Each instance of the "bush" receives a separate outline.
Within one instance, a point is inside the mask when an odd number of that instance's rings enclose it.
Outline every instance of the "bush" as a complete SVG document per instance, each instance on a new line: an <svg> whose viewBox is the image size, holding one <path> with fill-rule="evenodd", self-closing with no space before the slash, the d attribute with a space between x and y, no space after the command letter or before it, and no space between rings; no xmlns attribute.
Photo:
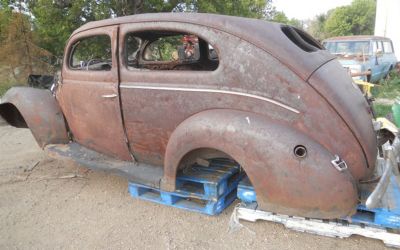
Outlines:
<svg viewBox="0 0 400 250"><path fill-rule="evenodd" d="M3 82L5 83L0 83L0 98L5 94L7 90L13 86L14 85L8 82Z"/></svg>

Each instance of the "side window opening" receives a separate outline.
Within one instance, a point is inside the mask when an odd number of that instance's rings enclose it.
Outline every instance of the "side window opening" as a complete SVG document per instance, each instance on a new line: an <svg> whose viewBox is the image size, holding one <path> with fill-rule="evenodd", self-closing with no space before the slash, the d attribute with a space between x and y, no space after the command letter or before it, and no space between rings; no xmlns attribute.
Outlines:
<svg viewBox="0 0 400 250"><path fill-rule="evenodd" d="M128 67L137 68L138 68L138 61L140 50L142 40L130 34L126 37L125 44L125 52L126 62Z"/></svg>
<svg viewBox="0 0 400 250"><path fill-rule="evenodd" d="M393 53L392 43L388 41L384 41L383 43L384 53L391 54L389 53Z"/></svg>
<svg viewBox="0 0 400 250"><path fill-rule="evenodd" d="M71 56L70 55L69 67L74 70L97 71L107 71L111 70L112 66L112 57L111 40L109 36L105 35L98 35L84 38L78 41L72 45Z"/></svg>
<svg viewBox="0 0 400 250"><path fill-rule="evenodd" d="M381 41L377 41L377 48L376 52L379 53L383 53L383 46Z"/></svg>
<svg viewBox="0 0 400 250"><path fill-rule="evenodd" d="M377 42L375 41L372 42L373 46L373 53L376 53L378 49L377 44Z"/></svg>
<svg viewBox="0 0 400 250"><path fill-rule="evenodd" d="M125 38L125 60L126 64L130 70L140 69L151 70L173 70L196 71L212 71L217 69L219 64L218 56L215 49L204 40L195 35L191 34L173 32L159 31L150 31L152 32L130 33Z"/></svg>

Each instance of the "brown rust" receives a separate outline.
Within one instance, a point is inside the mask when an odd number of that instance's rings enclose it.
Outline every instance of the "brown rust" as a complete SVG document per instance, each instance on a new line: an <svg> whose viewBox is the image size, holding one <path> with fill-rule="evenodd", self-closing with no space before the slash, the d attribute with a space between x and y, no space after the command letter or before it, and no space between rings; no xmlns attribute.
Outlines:
<svg viewBox="0 0 400 250"><path fill-rule="evenodd" d="M85 37L97 35L106 35L110 36L112 44L112 69L109 71L90 71L74 70L69 68L69 56L64 57L64 66L62 70L62 84L58 89L57 96L67 120L75 141L82 145L104 154L128 161L132 160L126 141L120 108L118 84L117 41L118 26L115 26L94 29L78 34L70 39L66 47L66 55L71 54L72 45L77 41ZM116 98L106 98L114 94Z"/></svg>
<svg viewBox="0 0 400 250"><path fill-rule="evenodd" d="M68 143L69 139L67 134L67 130L62 112L57 102L49 90L45 90L22 87L14 87L7 92L2 98L2 102L0 105L0 115L10 124L17 127L29 127L33 135L40 147L43 147L49 144Z"/></svg>
<svg viewBox="0 0 400 250"><path fill-rule="evenodd" d="M334 155L304 134L282 123L270 120L260 115L234 110L226 110L219 109L205 111L197 114L186 120L173 133L167 146L165 171L163 185L167 189L175 189L167 186L170 182L168 178L174 180L177 166L184 155L195 149L217 147L217 149L230 155L242 166L251 180L256 190L258 204L263 210L289 214L295 214L308 217L316 217L323 218L328 216L333 218L351 214L354 210L357 200L357 189L355 181L349 171L339 172L331 163ZM307 157L301 158L296 157L293 150L298 145L303 145L307 150Z"/></svg>
<svg viewBox="0 0 400 250"><path fill-rule="evenodd" d="M204 38L217 49L222 62L218 69L214 72L166 71L133 71L126 68L123 54L120 50L120 72L122 109L124 113L128 139L132 149L139 160L162 166L166 146L169 136L180 123L192 115L201 111L214 108L230 108L262 114L273 119L284 121L312 137L347 161L353 174L358 179L365 177L370 172L366 167L362 150L356 141L347 139L354 137L343 119L337 119L337 113L327 100L321 97L315 89L274 57L262 50L232 35L197 25L168 23L121 24L120 37L120 47L123 47L123 37L130 32L137 32L145 30L169 30L194 33ZM272 99L299 111L299 113L293 112L281 106L263 100L220 92L200 91L196 90L234 90L240 93L246 93ZM286 47L295 46L288 39ZM370 127L371 120L364 121L366 126ZM356 95L356 101L364 97ZM325 60L330 61L331 57L327 56Z"/></svg>
<svg viewBox="0 0 400 250"><path fill-rule="evenodd" d="M62 75L62 82L57 91L57 98L68 123L74 141L82 146L119 160L132 161L131 153L139 163L164 167L162 188L171 191L175 188L175 178L182 161L204 157L211 152L225 154L239 162L244 168L256 189L259 205L264 209L275 212L320 218L335 218L351 214L358 198L357 183L372 173L376 156L376 140L369 111L361 93L353 87L350 77L334 58L303 32L282 25L251 19L203 14L150 14L118 18L86 24L73 33L66 47ZM151 36L143 36L143 32L157 36L161 34L190 34L198 37L200 47L208 49L210 44L218 56L218 63L211 65L211 60L203 60L196 66L174 62L145 62L142 57L143 51ZM112 67L110 71L73 70L68 67L73 44L83 38L95 35L108 35L112 42ZM125 40L128 34L135 34L145 41L136 56L142 67L129 68L125 59L126 55ZM341 173L331 163L336 154L348 164L349 169ZM303 158L294 153L297 145L304 147L307 153Z"/></svg>
<svg viewBox="0 0 400 250"><path fill-rule="evenodd" d="M371 173L375 165L377 150L377 143L376 136L374 132L372 122L368 122L371 118L369 106L366 100L360 94L359 89L346 74L346 70L341 66L339 62L335 60L328 63L315 72L308 82L325 98L330 102L338 114L349 128L360 145L363 149L363 153L367 162L369 169L367 176ZM337 72L334 78L329 75L333 72ZM324 86L321 86L320 82L325 82Z"/></svg>

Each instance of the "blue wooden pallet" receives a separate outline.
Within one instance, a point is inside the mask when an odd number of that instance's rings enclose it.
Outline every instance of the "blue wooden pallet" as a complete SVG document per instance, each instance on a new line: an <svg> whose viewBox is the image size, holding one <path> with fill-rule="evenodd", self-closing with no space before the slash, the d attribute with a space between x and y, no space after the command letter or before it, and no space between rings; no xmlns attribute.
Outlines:
<svg viewBox="0 0 400 250"><path fill-rule="evenodd" d="M351 222L356 223L363 224L371 226L375 226L394 229L400 229L400 188L395 180L396 176L391 176L391 179L387 189L385 198L388 202L387 207L383 207L379 208L371 209L366 208L364 205L359 205L357 209L357 213L351 217Z"/></svg>
<svg viewBox="0 0 400 250"><path fill-rule="evenodd" d="M194 198L217 201L219 197L237 188L238 185L243 176L239 165L227 162L223 160L214 160L210 162L210 166L206 167L195 164L185 169L180 173L178 174L176 182L177 188L175 193Z"/></svg>
<svg viewBox="0 0 400 250"><path fill-rule="evenodd" d="M256 202L257 198L256 197L256 193L248 177L246 175L239 183L238 185L237 194L238 199L245 203L251 203Z"/></svg>
<svg viewBox="0 0 400 250"><path fill-rule="evenodd" d="M349 218L339 219L347 222L381 228L388 228L397 230L400 229L400 189L395 179L393 179L397 177L392 176L386 195L388 196L387 198L390 202L390 208L386 207L372 209L368 209L362 204L358 205L356 214ZM252 204L256 203L256 193L247 176L240 182L238 186L237 192L237 196L240 200L246 204Z"/></svg>
<svg viewBox="0 0 400 250"><path fill-rule="evenodd" d="M220 213L233 202L236 198L236 189L235 189L219 198L218 201L197 199L198 198L185 197L185 195L174 193L165 192L158 189L150 188L145 186L139 185L133 183L129 183L129 191L132 196L140 199L154 202L165 205L171 206L182 209L190 211L197 212L210 215L216 215Z"/></svg>
<svg viewBox="0 0 400 250"><path fill-rule="evenodd" d="M211 161L209 167L206 167L195 164L185 169L178 174L176 183L178 189L174 192L167 192L140 184L129 182L129 192L133 197L179 208L211 215L215 215L220 213L236 199L236 192L238 184L243 176L239 165L229 161L221 159L216 159Z"/></svg>

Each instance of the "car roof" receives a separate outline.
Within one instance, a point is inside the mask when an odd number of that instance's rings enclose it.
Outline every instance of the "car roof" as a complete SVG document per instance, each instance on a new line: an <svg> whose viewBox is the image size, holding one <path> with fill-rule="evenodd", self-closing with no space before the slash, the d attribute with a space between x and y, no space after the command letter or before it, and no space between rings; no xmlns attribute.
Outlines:
<svg viewBox="0 0 400 250"><path fill-rule="evenodd" d="M310 53L302 50L291 41L282 31L282 24L262 20L213 14L197 13L153 13L151 14L140 14L90 22L82 26L73 32L72 36L83 31L95 28L131 23L160 22L173 22L199 25L215 29L225 32L238 37L260 48L270 54L292 70L303 79L308 79L313 72L324 63L335 58L328 53L321 56L321 53Z"/></svg>
<svg viewBox="0 0 400 250"><path fill-rule="evenodd" d="M390 41L390 39L386 37L369 35L355 35L353 36L342 36L332 37L324 40L324 42L329 41L356 41L373 40L381 40Z"/></svg>
<svg viewBox="0 0 400 250"><path fill-rule="evenodd" d="M225 24L241 22L244 25L251 25L258 24L261 22L265 24L267 22L256 19L238 17L221 15L214 14L194 13L153 13L149 14L139 14L107 19L96 21L89 22L83 25L74 32L75 33L94 28L127 23L155 22L159 21L169 22L181 22L192 23L201 25L206 26L210 26L224 30L229 29L229 25Z"/></svg>

